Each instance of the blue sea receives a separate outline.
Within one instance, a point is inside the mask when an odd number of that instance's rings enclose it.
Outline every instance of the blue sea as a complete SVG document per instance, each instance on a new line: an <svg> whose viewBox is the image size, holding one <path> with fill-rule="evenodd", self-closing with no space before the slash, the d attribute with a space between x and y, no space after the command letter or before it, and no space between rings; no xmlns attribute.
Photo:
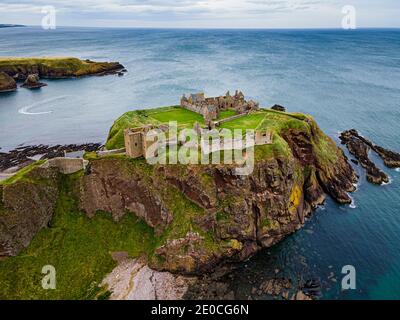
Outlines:
<svg viewBox="0 0 400 320"><path fill-rule="evenodd" d="M30 27L0 29L0 56L73 56L85 59L121 62L130 71L123 77L113 76L63 80L46 80L49 86L35 92L23 89L0 96L0 147L6 151L19 145L94 142L104 142L112 122L125 111L178 104L181 93L204 91L208 96L219 95L229 90L241 89L247 97L259 101L262 106L283 105L290 111L298 111L313 115L323 130L337 141L340 130L355 128L379 145L400 151L400 30L264 30L126 29L66 28L49 31ZM314 279L322 284L321 299L400 299L400 172L385 168L380 160L374 157L379 166L391 176L391 184L378 187L367 183L362 170L358 190L353 194L354 202L353 206L340 206L330 200L310 218L305 227L273 248L264 251L241 265L232 282L238 298L247 298L255 287L279 270L279 276L290 277L295 282ZM347 264L356 268L356 290L341 291L342 269Z"/></svg>

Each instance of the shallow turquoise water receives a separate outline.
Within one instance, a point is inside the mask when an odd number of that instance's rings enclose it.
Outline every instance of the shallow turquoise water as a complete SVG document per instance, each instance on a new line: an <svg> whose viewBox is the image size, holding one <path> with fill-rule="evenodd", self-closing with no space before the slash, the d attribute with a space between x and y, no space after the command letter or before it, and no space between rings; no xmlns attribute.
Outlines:
<svg viewBox="0 0 400 320"><path fill-rule="evenodd" d="M123 29L86 29L64 28L49 32L34 28L0 29L0 56L74 56L86 59L120 61L130 72L124 77L109 76L69 80L45 81L50 85L38 91L21 90L0 96L0 147L8 149L20 144L98 142L104 141L112 122L126 110L176 104L183 92L205 91L208 96L223 94L226 90L240 89L250 98L257 100L264 106L282 104L292 111L306 112L313 115L324 131L336 139L339 131L353 127L380 145L400 151L400 30L359 30L350 32L338 30L167 30ZM243 266L248 274L254 274L255 281L259 281L278 268L291 277L319 278L323 286L322 297L338 299L385 298L400 299L400 173L384 168L392 178L392 183L382 187L373 186L361 179L358 191L353 195L356 207L339 206L330 200L307 223L306 227L271 250L263 252ZM357 271L357 290L341 292L341 270L344 265L353 265ZM248 296L252 286L239 272L235 279L238 295ZM333 271L336 282L328 278Z"/></svg>

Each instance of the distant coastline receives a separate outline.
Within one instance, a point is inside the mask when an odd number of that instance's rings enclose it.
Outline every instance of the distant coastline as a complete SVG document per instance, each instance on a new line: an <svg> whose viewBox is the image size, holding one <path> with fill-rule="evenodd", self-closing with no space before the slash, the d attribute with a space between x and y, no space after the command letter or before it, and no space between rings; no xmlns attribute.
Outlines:
<svg viewBox="0 0 400 320"><path fill-rule="evenodd" d="M25 25L9 24L0 24L0 28L6 28L21 27L26 27Z"/></svg>

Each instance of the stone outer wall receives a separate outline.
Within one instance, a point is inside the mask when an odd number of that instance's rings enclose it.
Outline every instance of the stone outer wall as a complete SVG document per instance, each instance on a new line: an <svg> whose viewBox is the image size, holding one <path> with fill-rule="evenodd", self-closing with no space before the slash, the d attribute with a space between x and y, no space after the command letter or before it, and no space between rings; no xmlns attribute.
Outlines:
<svg viewBox="0 0 400 320"><path fill-rule="evenodd" d="M81 158L65 158L59 157L57 158L50 159L41 167L46 168L58 168L59 172L65 174L72 174L81 170L85 169L87 164L88 164L88 161Z"/></svg>
<svg viewBox="0 0 400 320"><path fill-rule="evenodd" d="M122 154L126 152L126 148L120 148L122 149L105 150L100 151L96 152L97 156L101 157L103 156L119 154Z"/></svg>
<svg viewBox="0 0 400 320"><path fill-rule="evenodd" d="M215 121L215 126L220 126L222 124L233 120L236 119L249 115L249 111L248 113L239 114L223 119L216 122Z"/></svg>

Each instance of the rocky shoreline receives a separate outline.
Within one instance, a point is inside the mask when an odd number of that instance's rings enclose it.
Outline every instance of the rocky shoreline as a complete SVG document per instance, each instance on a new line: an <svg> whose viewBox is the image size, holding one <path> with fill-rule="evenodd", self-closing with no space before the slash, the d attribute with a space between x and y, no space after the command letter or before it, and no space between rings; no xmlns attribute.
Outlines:
<svg viewBox="0 0 400 320"><path fill-rule="evenodd" d="M400 154L376 145L372 142L358 133L354 128L341 133L340 138L342 144L345 144L350 153L357 159L352 161L356 164L360 164L366 171L367 181L374 184L381 185L390 181L389 176L379 168L377 166L369 157L369 152L372 150L382 159L386 167L391 168L400 168Z"/></svg>
<svg viewBox="0 0 400 320"><path fill-rule="evenodd" d="M222 276L215 274L206 275L201 277L180 275L167 272L162 272L150 269L145 258L131 259L127 253L123 252L114 252L111 257L119 264L103 280L101 284L107 291L109 300L236 300L235 290L231 286L232 278L232 274L228 273ZM292 280L282 277L277 274L275 276L264 280L257 286L254 286L250 294L247 298L249 300L258 299L260 296L275 300L312 300L317 298L320 294L320 284L316 281L310 280L300 284L293 283Z"/></svg>
<svg viewBox="0 0 400 320"><path fill-rule="evenodd" d="M97 151L101 147L101 143L88 143L84 144L79 144L57 145L52 146L44 145L21 146L7 152L2 152L0 147L0 172L10 173L15 171L38 160L50 159L57 157L64 157L65 153L81 151L84 150L88 152Z"/></svg>
<svg viewBox="0 0 400 320"><path fill-rule="evenodd" d="M0 72L0 93L3 92L12 92L17 90L17 85L15 80L6 73L4 72Z"/></svg>

